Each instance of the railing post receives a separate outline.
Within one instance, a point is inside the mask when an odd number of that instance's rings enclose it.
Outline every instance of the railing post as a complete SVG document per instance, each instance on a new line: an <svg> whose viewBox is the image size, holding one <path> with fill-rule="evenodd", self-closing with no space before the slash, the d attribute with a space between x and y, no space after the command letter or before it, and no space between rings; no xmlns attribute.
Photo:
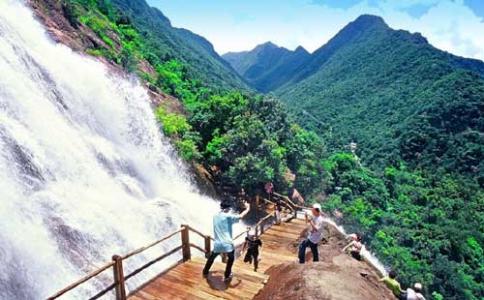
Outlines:
<svg viewBox="0 0 484 300"><path fill-rule="evenodd" d="M191 259L191 254L189 236L189 226L187 225L181 225L182 229L181 234L182 247L183 261L187 261Z"/></svg>
<svg viewBox="0 0 484 300"><path fill-rule="evenodd" d="M206 236L204 237L205 247L205 257L208 258L209 258L211 251L211 243L210 236Z"/></svg>
<svg viewBox="0 0 484 300"><path fill-rule="evenodd" d="M126 300L125 280L124 276L122 260L122 257L118 255L113 255L112 259L115 263L113 267L113 273L114 277L115 287L116 300Z"/></svg>

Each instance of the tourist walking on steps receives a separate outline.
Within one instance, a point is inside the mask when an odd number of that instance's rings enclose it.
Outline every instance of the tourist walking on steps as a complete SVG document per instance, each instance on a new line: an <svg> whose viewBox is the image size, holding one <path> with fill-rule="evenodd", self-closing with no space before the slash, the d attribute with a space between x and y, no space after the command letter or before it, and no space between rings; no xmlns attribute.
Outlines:
<svg viewBox="0 0 484 300"><path fill-rule="evenodd" d="M203 276L208 276L209 271L215 259L218 255L223 253L227 254L228 258L224 275L224 280L229 281L232 277L232 270L231 272L235 257L235 248L233 243L232 230L232 225L236 223L248 213L250 209L250 205L246 202L244 203L245 209L241 214L234 214L230 213L230 203L225 201L221 203L221 211L213 217L214 247L207 261L203 270Z"/></svg>
<svg viewBox="0 0 484 300"><path fill-rule="evenodd" d="M393 293L397 299L406 300L406 294L401 288L400 284L396 279L397 273L393 270L391 270L388 275L380 279L381 282L385 283L385 284Z"/></svg>
<svg viewBox="0 0 484 300"><path fill-rule="evenodd" d="M321 206L318 204L314 204L311 209L312 217L310 221L306 212L306 216L305 214L306 221L310 226L307 238L300 243L299 248L298 259L299 257L299 263L304 264L305 262L305 258L306 248L310 247L313 257L313 262L319 261L318 244L322 238L323 222L323 218L321 214Z"/></svg>
<svg viewBox="0 0 484 300"><path fill-rule="evenodd" d="M250 264L254 261L254 271L257 272L259 259L259 248L262 248L262 242L259 238L254 235L248 235L245 239L245 244L244 242L242 253L246 249L248 250L247 251L244 258L244 262Z"/></svg>

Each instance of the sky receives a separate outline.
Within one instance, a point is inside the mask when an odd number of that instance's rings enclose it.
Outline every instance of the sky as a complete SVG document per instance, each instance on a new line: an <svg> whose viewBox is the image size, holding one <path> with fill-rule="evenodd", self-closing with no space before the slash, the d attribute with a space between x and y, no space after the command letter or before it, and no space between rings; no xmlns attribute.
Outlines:
<svg viewBox="0 0 484 300"><path fill-rule="evenodd" d="M347 24L362 14L372 14L382 16L389 26L395 29L403 29L412 32L419 32L427 38L432 45L443 50L462 56L484 60L484 0L147 0L150 5L159 8L171 21L173 26L186 28L207 38L214 46L216 51L221 54L231 51L240 51L249 50L260 44L269 41L292 50L300 45L312 52L324 44Z"/></svg>

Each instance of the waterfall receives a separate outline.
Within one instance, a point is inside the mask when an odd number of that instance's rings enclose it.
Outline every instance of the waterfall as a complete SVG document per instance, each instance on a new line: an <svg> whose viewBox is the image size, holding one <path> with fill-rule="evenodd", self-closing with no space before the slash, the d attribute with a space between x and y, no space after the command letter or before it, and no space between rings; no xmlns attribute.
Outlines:
<svg viewBox="0 0 484 300"><path fill-rule="evenodd" d="M17 1L1 0L0 5L0 262L0 299L43 299L111 259L112 254L121 255L153 241L176 229L185 222L210 233L211 216L217 207L214 201L200 194L192 184L183 163L176 157L166 138L161 135L150 106L146 90L135 79L111 72L104 64L71 51L68 47L53 42L29 9ZM68 294L62 299L75 299L84 298L112 282L112 274L108 272ZM176 237L173 241L148 253L130 258L124 267L129 270L140 266L151 257L171 248L178 242ZM128 287L132 289L160 270L153 268L129 280Z"/></svg>

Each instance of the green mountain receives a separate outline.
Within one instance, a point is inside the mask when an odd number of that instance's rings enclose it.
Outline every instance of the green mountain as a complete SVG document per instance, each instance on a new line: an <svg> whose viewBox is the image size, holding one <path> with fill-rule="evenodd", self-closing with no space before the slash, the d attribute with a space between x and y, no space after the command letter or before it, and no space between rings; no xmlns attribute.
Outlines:
<svg viewBox="0 0 484 300"><path fill-rule="evenodd" d="M380 260L397 271L404 288L420 280L427 287L426 296L432 299L480 299L484 292L483 275L484 216L482 208L484 199L484 62L477 60L459 57L435 48L420 34L390 29L380 17L364 15L349 24L325 45L313 53L296 69L284 75L283 83L278 80L275 91L269 82L267 90L272 91L284 102L298 122L317 132L332 155L321 164L328 174L323 183L323 190L328 197L321 202L326 211L339 211L345 216L342 222L347 229L361 232L365 237L365 244L378 255ZM348 150L351 142L357 143L356 155L362 159L363 165L351 154L340 154L340 150ZM244 66L247 70L256 65L253 60L246 60ZM234 68L253 84L239 68ZM297 176L305 171L299 169Z"/></svg>
<svg viewBox="0 0 484 300"><path fill-rule="evenodd" d="M250 85L259 91L264 92L273 91L288 81L291 77L293 73L304 65L311 56L303 47L299 47L292 51L282 47L279 47L270 42L260 45L250 51L240 52L231 52L221 55Z"/></svg>
<svg viewBox="0 0 484 300"><path fill-rule="evenodd" d="M219 88L242 88L246 90L247 86L242 78L233 70L231 66L216 53L211 43L204 38L188 30L180 28L176 28L172 26L168 18L160 11L156 8L151 7L143 0L111 0L113 6L124 14L134 26L140 30L143 38L153 52L153 59L161 58L165 60L175 59L183 63L188 69L189 75L202 81L209 86ZM154 61L150 61L154 66L158 63Z"/></svg>
<svg viewBox="0 0 484 300"><path fill-rule="evenodd" d="M468 172L477 172L483 159L482 147L476 147L482 140L483 120L482 115L484 62L458 57L434 48L418 33L414 34L389 28L380 17L361 16L342 30L325 45L313 53L308 63L302 68L282 87L274 92L298 115L298 119L307 126L331 135L328 139L337 148L353 142L357 143L363 160L374 166L381 166L396 155L416 163L462 170Z"/></svg>

